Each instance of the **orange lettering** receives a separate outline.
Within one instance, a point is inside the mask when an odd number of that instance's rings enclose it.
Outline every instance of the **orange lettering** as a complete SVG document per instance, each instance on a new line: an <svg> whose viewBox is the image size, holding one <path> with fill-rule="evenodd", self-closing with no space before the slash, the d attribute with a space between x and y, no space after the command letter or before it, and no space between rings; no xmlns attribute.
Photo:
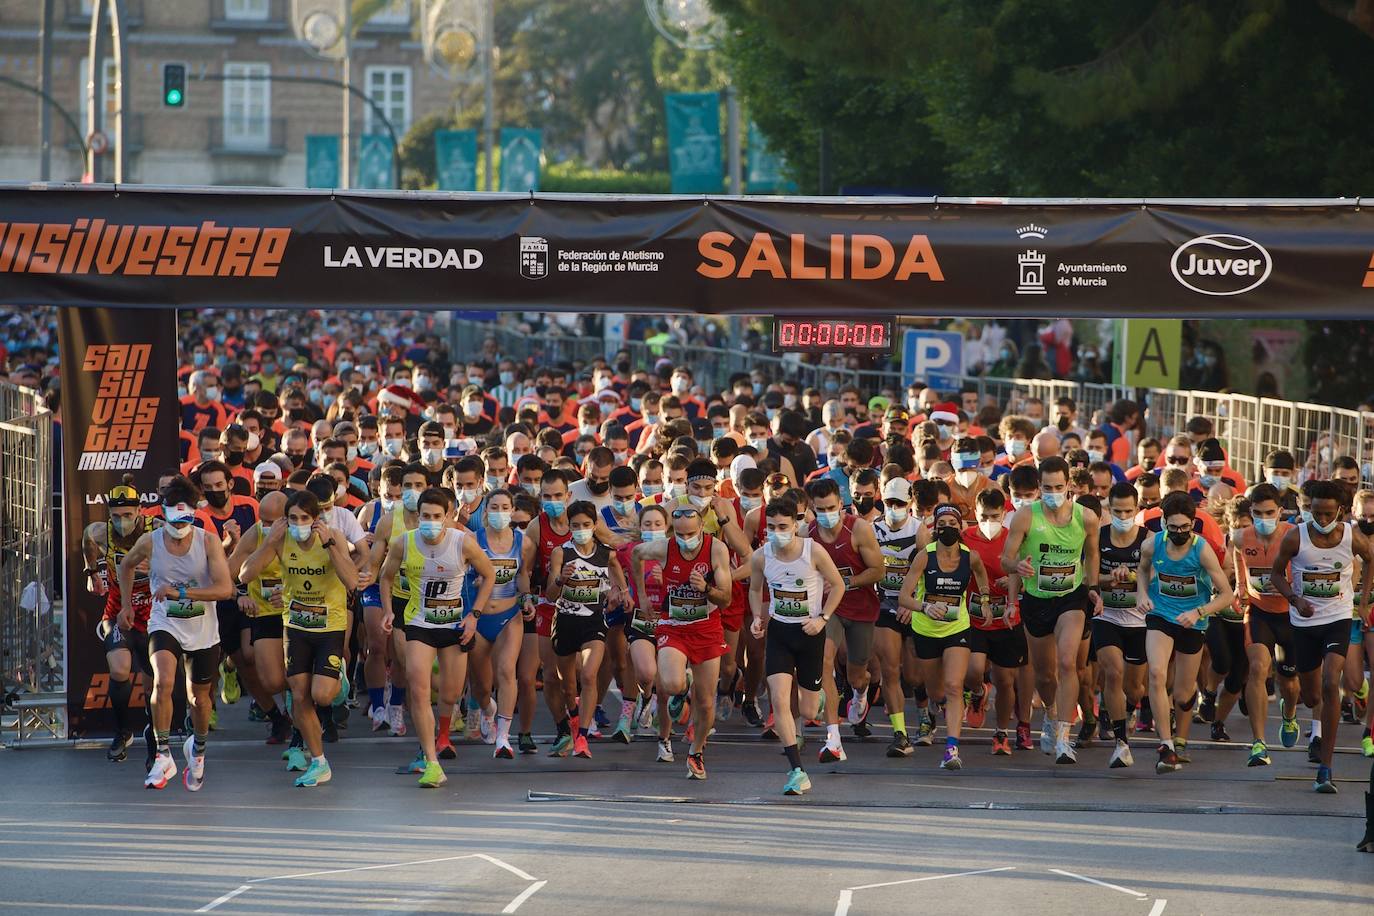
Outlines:
<svg viewBox="0 0 1374 916"><path fill-rule="evenodd" d="M697 266L697 273L711 279L723 279L731 276L735 272L736 262L728 248L734 240L728 233L721 231L709 231L700 237L698 246L699 254L705 261Z"/></svg>
<svg viewBox="0 0 1374 916"><path fill-rule="evenodd" d="M895 276L895 280L905 280L918 273L927 275L931 281L942 282L944 277L927 236L923 234L913 236L904 254Z"/></svg>
<svg viewBox="0 0 1374 916"><path fill-rule="evenodd" d="M784 280L787 276L770 235L760 231L754 237L741 263L738 278L745 278L760 270L765 270L775 278Z"/></svg>
<svg viewBox="0 0 1374 916"><path fill-rule="evenodd" d="M102 370L105 362L107 349L107 345L89 345L86 352L82 367L82 371L93 372Z"/></svg>
<svg viewBox="0 0 1374 916"><path fill-rule="evenodd" d="M261 239L248 275L258 277L275 277L284 254L291 230L279 228L262 229Z"/></svg>
<svg viewBox="0 0 1374 916"><path fill-rule="evenodd" d="M826 273L824 266L810 266L805 263L806 237L802 234L791 234L791 275L793 279L825 279Z"/></svg>
<svg viewBox="0 0 1374 916"><path fill-rule="evenodd" d="M890 242L882 237L857 233L851 239L851 277L855 280L875 280L885 277L891 272L895 258L895 253ZM879 257L876 265L869 267L866 262L869 249L878 252Z"/></svg>
<svg viewBox="0 0 1374 916"><path fill-rule="evenodd" d="M845 279L845 243L843 235L834 234L830 235L830 279Z"/></svg>
<svg viewBox="0 0 1374 916"><path fill-rule="evenodd" d="M128 275L151 275L165 231L164 227L156 226L139 226L136 231L124 271Z"/></svg>
<svg viewBox="0 0 1374 916"><path fill-rule="evenodd" d="M29 264L29 271L35 273L56 273L60 262L62 253L62 243L69 235L71 227L65 224L45 224L40 234Z"/></svg>
<svg viewBox="0 0 1374 916"><path fill-rule="evenodd" d="M222 261L217 271L218 276L248 276L252 253L257 241L259 229L237 227L230 230L229 238Z"/></svg>

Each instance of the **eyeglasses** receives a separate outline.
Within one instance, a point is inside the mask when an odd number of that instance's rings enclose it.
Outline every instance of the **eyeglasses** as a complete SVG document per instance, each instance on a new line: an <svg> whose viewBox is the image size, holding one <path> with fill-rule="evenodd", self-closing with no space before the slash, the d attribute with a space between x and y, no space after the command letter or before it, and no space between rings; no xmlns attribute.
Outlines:
<svg viewBox="0 0 1374 916"><path fill-rule="evenodd" d="M1166 525L1166 528L1169 533L1190 533L1194 530L1193 525L1189 524L1190 525L1182 526Z"/></svg>
<svg viewBox="0 0 1374 916"><path fill-rule="evenodd" d="M694 507L680 507L672 511L671 516L674 520L692 517L698 517L701 513Z"/></svg>
<svg viewBox="0 0 1374 916"><path fill-rule="evenodd" d="M1191 463L1191 458L1180 456L1170 456L1165 460L1172 465L1186 465Z"/></svg>

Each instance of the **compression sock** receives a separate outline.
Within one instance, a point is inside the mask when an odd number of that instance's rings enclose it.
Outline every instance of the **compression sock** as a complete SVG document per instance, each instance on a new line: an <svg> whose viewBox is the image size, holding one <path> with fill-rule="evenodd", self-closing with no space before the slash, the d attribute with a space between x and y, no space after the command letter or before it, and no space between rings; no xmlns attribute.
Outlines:
<svg viewBox="0 0 1374 916"><path fill-rule="evenodd" d="M204 755L206 748L206 743L208 738L208 734L194 733L193 738L193 746L194 752L197 757Z"/></svg>
<svg viewBox="0 0 1374 916"><path fill-rule="evenodd" d="M801 765L800 750L795 742L785 747L784 751L789 764L789 769L800 769Z"/></svg>
<svg viewBox="0 0 1374 916"><path fill-rule="evenodd" d="M170 730L162 730L160 729L155 731L157 753L160 755L170 755Z"/></svg>
<svg viewBox="0 0 1374 916"><path fill-rule="evenodd" d="M570 722L570 718L565 717L557 723L557 734L561 737L571 733Z"/></svg>
<svg viewBox="0 0 1374 916"><path fill-rule="evenodd" d="M1127 741L1126 723L1127 719L1118 719L1112 721L1113 734L1117 740L1123 742Z"/></svg>
<svg viewBox="0 0 1374 916"><path fill-rule="evenodd" d="M393 686L390 698L390 706L404 706L406 698L406 688Z"/></svg>
<svg viewBox="0 0 1374 916"><path fill-rule="evenodd" d="M372 709L385 706L385 687L368 687L369 705L369 711Z"/></svg>
<svg viewBox="0 0 1374 916"><path fill-rule="evenodd" d="M450 736L451 732L452 715L440 715L437 720L437 742L447 744L452 742Z"/></svg>
<svg viewBox="0 0 1374 916"><path fill-rule="evenodd" d="M116 722L117 731L121 735L131 734L133 730L129 723L129 705L133 689L132 681L128 679L122 680L110 680L108 693Z"/></svg>
<svg viewBox="0 0 1374 916"><path fill-rule="evenodd" d="M509 743L509 735L512 722L511 717L499 715L496 718L496 743L501 744Z"/></svg>
<svg viewBox="0 0 1374 916"><path fill-rule="evenodd" d="M833 747L838 747L841 742L839 724L827 725L827 745Z"/></svg>
<svg viewBox="0 0 1374 916"><path fill-rule="evenodd" d="M1321 722L1319 718L1314 718L1311 722L1311 733L1313 738L1322 738L1322 733Z"/></svg>
<svg viewBox="0 0 1374 916"><path fill-rule="evenodd" d="M947 736L946 741L946 749L954 748L957 749L959 744L959 738L951 736Z"/></svg>
<svg viewBox="0 0 1374 916"><path fill-rule="evenodd" d="M891 725L894 732L899 732L906 733L905 712L890 713L888 717Z"/></svg>

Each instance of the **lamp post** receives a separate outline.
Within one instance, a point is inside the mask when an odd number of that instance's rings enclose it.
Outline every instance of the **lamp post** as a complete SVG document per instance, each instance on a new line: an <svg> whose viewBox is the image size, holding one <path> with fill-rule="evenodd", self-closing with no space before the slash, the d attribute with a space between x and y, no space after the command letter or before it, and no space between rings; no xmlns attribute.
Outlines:
<svg viewBox="0 0 1374 916"><path fill-rule="evenodd" d="M495 137L494 114L494 76L495 54L494 29L494 0L425 0L422 21L422 37L425 58L435 72L451 82L471 82L471 65L480 53L482 61L484 109L483 122L485 174L483 190L492 191Z"/></svg>
<svg viewBox="0 0 1374 916"><path fill-rule="evenodd" d="M352 0L292 0L292 25L296 37L305 44L311 54L321 59L337 61L341 67L342 82L345 87L350 86L352 17ZM351 95L346 87L342 94L342 113L340 163L340 188L349 189L351 181Z"/></svg>

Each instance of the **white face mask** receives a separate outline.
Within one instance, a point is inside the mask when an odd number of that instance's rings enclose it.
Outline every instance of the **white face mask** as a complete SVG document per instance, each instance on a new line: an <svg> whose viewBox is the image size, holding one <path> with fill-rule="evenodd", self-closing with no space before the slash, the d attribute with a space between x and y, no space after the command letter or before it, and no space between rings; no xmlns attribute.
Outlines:
<svg viewBox="0 0 1374 916"><path fill-rule="evenodd" d="M482 414L482 402L478 401L469 401L464 404L464 414L470 419L477 419Z"/></svg>
<svg viewBox="0 0 1374 916"><path fill-rule="evenodd" d="M967 470L961 470L956 472L956 480L961 487L970 487L981 476L978 469L969 469Z"/></svg>
<svg viewBox="0 0 1374 916"><path fill-rule="evenodd" d="M978 522L978 527L980 531L987 540L993 540L1004 530L1003 525L1001 520L986 520Z"/></svg>

